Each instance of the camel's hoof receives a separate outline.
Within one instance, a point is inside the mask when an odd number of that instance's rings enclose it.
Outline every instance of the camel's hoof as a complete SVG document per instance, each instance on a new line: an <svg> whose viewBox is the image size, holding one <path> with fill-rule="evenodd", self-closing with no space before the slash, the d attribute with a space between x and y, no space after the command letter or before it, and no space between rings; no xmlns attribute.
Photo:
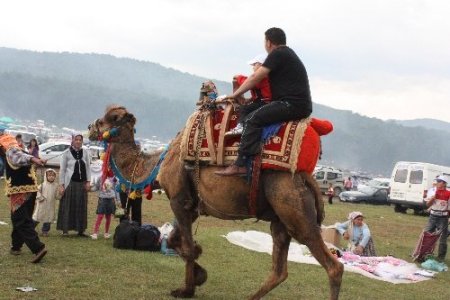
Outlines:
<svg viewBox="0 0 450 300"><path fill-rule="evenodd" d="M194 269L194 278L195 284L196 286L200 286L207 281L207 271L199 265L196 262Z"/></svg>
<svg viewBox="0 0 450 300"><path fill-rule="evenodd" d="M194 289L178 288L180 289L172 290L171 292L171 296L177 298L192 298L194 295L195 291Z"/></svg>

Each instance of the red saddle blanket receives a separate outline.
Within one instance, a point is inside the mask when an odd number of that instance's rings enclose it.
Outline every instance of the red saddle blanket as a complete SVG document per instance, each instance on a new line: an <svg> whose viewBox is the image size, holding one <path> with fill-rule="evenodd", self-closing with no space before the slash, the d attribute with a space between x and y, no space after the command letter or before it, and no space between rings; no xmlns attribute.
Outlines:
<svg viewBox="0 0 450 300"><path fill-rule="evenodd" d="M333 127L331 122L314 118L310 118L298 121L284 122L276 136L271 137L264 146L262 153L262 169L269 169L288 170L292 172L305 171L312 174L320 154L320 136L325 135L332 131ZM237 159L240 136L224 136L225 132L236 126L237 117L230 108L223 110L209 111L205 112L199 111L190 116L185 126L181 146L181 158L187 161L195 161L197 149L199 149L198 157L200 161L219 166L229 165ZM202 136L200 141L198 136Z"/></svg>

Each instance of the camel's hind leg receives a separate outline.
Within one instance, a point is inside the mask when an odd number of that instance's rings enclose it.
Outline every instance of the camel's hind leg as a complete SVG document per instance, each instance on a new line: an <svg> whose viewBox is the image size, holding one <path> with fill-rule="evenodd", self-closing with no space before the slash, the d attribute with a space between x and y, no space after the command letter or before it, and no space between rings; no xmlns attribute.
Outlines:
<svg viewBox="0 0 450 300"><path fill-rule="evenodd" d="M326 271L329 279L330 289L330 299L338 299L341 283L343 271L343 266L330 252L325 245L320 233L320 228L316 217L317 215L314 195L310 188L306 187L304 181L297 175L292 179L290 174L283 175L278 172L276 178L269 176L265 182L265 193L275 212L285 226L290 236L294 238L299 242L308 246L312 254L323 267Z"/></svg>
<svg viewBox="0 0 450 300"><path fill-rule="evenodd" d="M272 270L269 276L261 287L250 299L260 299L278 285L282 282L288 277L287 266L287 259L290 241L292 240L288 233L285 226L278 220L271 223L271 233L273 241L272 264Z"/></svg>
<svg viewBox="0 0 450 300"><path fill-rule="evenodd" d="M195 243L192 233L192 223L196 220L197 215L193 209L187 210L184 206L184 201L176 201L176 199L171 199L171 206L177 220L177 224L174 230L169 237L168 244L170 247L175 249L180 256L185 262L185 286L172 291L171 296L179 298L190 298L194 296L196 286L203 284L207 278L207 271L194 261L199 257L202 252L201 247Z"/></svg>

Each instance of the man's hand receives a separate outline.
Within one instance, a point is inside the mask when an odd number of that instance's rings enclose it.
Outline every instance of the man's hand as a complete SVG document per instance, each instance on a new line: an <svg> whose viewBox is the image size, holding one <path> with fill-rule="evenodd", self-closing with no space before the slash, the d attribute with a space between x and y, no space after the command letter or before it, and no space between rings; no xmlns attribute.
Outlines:
<svg viewBox="0 0 450 300"><path fill-rule="evenodd" d="M31 162L35 163L36 165L45 166L46 160L44 160L39 158L33 157L31 158Z"/></svg>

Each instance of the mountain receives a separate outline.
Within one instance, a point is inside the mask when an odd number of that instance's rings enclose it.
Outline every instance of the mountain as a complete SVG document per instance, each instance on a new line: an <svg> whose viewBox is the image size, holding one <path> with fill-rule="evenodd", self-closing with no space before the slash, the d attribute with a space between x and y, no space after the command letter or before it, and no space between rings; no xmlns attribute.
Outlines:
<svg viewBox="0 0 450 300"><path fill-rule="evenodd" d="M137 118L137 134L142 137L157 136L162 140L169 140L183 127L189 115L194 111L201 84L206 78L201 77L164 67L159 64L125 58L117 58L109 55L91 54L35 52L5 48L0 48L0 114L26 120L43 119L50 123L73 128L83 129L95 119L103 115L106 105L114 103L126 106ZM314 104L314 116L332 121L334 125L333 133L322 138L323 154L321 163L354 170L359 170L389 176L395 162L402 160L409 161L421 161L450 166L450 157L447 152L450 147L450 131L443 130L445 124L436 129L429 128L434 120L428 120L425 125L410 127L396 120L386 121L362 116L351 112ZM220 94L229 94L231 90L231 83L215 81Z"/></svg>
<svg viewBox="0 0 450 300"><path fill-rule="evenodd" d="M450 132L450 123L438 120L424 118L424 119L402 120L391 120L389 121L393 121L398 124L408 127L422 127L430 129L442 130L445 131Z"/></svg>

